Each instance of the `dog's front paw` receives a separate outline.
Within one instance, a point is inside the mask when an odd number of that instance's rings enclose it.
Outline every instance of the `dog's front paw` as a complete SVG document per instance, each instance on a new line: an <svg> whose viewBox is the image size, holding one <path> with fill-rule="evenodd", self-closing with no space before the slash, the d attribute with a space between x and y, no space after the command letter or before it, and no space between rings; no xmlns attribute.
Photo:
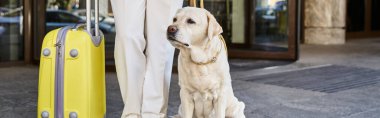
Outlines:
<svg viewBox="0 0 380 118"><path fill-rule="evenodd" d="M181 116L177 114L178 115L170 116L168 117L170 118L181 118Z"/></svg>

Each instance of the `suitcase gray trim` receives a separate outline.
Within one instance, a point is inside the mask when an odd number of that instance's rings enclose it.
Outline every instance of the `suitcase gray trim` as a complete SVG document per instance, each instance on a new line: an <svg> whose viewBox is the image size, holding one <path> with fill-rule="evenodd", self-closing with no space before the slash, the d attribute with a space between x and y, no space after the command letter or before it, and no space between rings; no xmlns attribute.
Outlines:
<svg viewBox="0 0 380 118"><path fill-rule="evenodd" d="M94 36L92 35L96 33L93 33L97 31L95 29L91 29L91 32L87 30L85 30L90 36L93 43L97 48L100 44L102 40L102 38L104 35L102 31L100 30L98 30L99 36ZM76 31L77 29L78 31L78 29L87 27L86 24L78 24L74 26Z"/></svg>
<svg viewBox="0 0 380 118"><path fill-rule="evenodd" d="M99 30L99 34L101 35L97 36L93 36L92 33L86 30L87 33L89 34L94 45L97 47L99 46L102 40L103 35L104 36L102 32L102 31ZM95 33L95 29L91 29L93 33L94 31Z"/></svg>
<svg viewBox="0 0 380 118"><path fill-rule="evenodd" d="M64 67L65 49L65 45L67 32L71 29L77 28L75 27L77 26L71 27L73 26L68 26L61 28L58 32L55 46L56 48L56 54L55 73L55 106L54 110L55 114L55 118L64 118L64 92ZM90 36L93 43L96 47L100 45L103 35L103 34L100 30L100 36L92 36L90 32L86 31Z"/></svg>
<svg viewBox="0 0 380 118"><path fill-rule="evenodd" d="M63 94L64 86L64 65L65 47L65 43L67 31L71 29L73 27L69 26L68 26L61 28L58 33L55 46L56 48L56 54L55 73L55 109L54 107L55 113L55 118L64 118L64 113L63 109L64 101L64 92Z"/></svg>

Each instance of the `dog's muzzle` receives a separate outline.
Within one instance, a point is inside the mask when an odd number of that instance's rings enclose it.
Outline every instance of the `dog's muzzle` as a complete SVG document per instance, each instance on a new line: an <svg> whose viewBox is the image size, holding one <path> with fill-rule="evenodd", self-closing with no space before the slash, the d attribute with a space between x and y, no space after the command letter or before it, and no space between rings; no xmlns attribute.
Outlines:
<svg viewBox="0 0 380 118"><path fill-rule="evenodd" d="M178 28L175 26L172 25L168 27L167 32L167 36L169 40L176 40L176 33L178 32Z"/></svg>
<svg viewBox="0 0 380 118"><path fill-rule="evenodd" d="M182 42L177 40L176 35L178 31L178 28L175 26L172 25L168 27L167 32L167 37L169 41L171 41L179 43L187 47L190 45L186 43L184 43Z"/></svg>

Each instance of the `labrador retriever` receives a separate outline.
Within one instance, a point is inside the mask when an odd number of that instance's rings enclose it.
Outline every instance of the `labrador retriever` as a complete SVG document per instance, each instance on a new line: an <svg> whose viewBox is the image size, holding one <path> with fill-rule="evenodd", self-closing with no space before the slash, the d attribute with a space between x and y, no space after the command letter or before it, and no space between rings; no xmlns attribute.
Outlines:
<svg viewBox="0 0 380 118"><path fill-rule="evenodd" d="M219 36L223 32L222 28L211 13L204 9L192 7L186 7L179 10L173 19L173 24L168 27L167 34L168 39L173 46L180 50L178 58L178 68L181 104L179 109L179 113L174 117L187 118L245 118L244 112L245 104L239 101L234 95L231 83L231 79L229 71L229 66L227 58L227 52L224 40Z"/></svg>

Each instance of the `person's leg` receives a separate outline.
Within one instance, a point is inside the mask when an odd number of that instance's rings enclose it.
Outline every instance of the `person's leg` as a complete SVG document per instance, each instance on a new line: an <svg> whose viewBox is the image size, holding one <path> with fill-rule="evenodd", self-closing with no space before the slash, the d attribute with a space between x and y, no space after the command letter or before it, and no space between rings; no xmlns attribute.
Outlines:
<svg viewBox="0 0 380 118"><path fill-rule="evenodd" d="M172 66L173 57L174 53L174 49L167 40L166 35L166 30L169 25L172 21L173 16L177 10L182 7L182 0L147 0L146 23L146 29L147 47L146 51L147 61L147 67L143 91L142 118L155 118L164 117L166 113L169 88Z"/></svg>
<svg viewBox="0 0 380 118"><path fill-rule="evenodd" d="M140 117L141 113L142 97L142 92L145 75L146 63L146 57L144 51L146 45L146 41L144 37L145 12L146 4L146 0L111 0L113 12L115 17L116 29L115 49L114 52L117 75L124 104L124 109L121 118L136 118Z"/></svg>

